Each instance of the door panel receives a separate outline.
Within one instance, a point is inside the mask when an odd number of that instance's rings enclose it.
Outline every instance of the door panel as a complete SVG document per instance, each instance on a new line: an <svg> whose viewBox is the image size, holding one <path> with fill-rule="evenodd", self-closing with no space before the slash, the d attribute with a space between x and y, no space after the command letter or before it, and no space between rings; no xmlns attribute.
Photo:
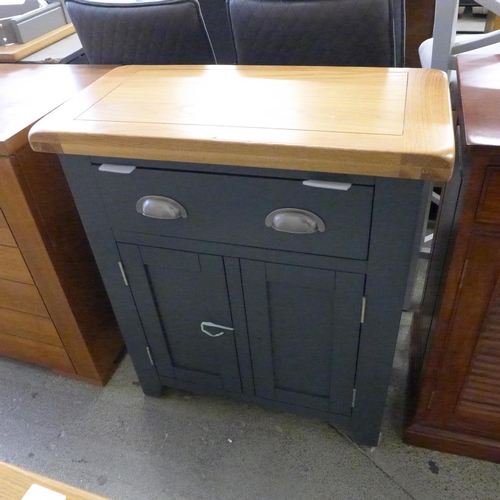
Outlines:
<svg viewBox="0 0 500 500"><path fill-rule="evenodd" d="M241 265L256 390L256 394L261 397L336 413L350 414L359 335L364 276L309 268L250 261L242 261Z"/></svg>
<svg viewBox="0 0 500 500"><path fill-rule="evenodd" d="M500 247L500 239L499 235L476 234L472 238L464 267L453 318L450 327L446 350L441 366L439 381L433 399L432 407L429 412L434 420L474 430L498 433L500 429Z"/></svg>
<svg viewBox="0 0 500 500"><path fill-rule="evenodd" d="M222 257L149 247L119 244L119 248L131 287L148 339L159 375L235 392L241 392L241 386L230 310ZM229 327L225 329L210 327L204 328L216 337L208 335L201 330L202 321Z"/></svg>

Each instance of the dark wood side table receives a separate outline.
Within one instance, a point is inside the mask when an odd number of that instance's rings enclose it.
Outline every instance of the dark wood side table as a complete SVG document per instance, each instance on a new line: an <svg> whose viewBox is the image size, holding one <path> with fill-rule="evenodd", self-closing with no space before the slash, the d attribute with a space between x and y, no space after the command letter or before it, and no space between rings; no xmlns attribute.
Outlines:
<svg viewBox="0 0 500 500"><path fill-rule="evenodd" d="M115 369L115 360L124 346L116 322L59 161L56 155L33 152L28 143L28 130L36 121L109 71L111 67L0 64L1 119L0 124L0 355L6 356L48 367L58 372L98 384L104 384Z"/></svg>
<svg viewBox="0 0 500 500"><path fill-rule="evenodd" d="M418 342L430 333L427 351L418 390L418 401L414 415L403 437L407 443L439 450L500 462L500 107L500 55L463 55L458 57L458 72L460 96L459 113L459 132L464 146L462 187L452 185L445 195L443 218L436 243L435 251L439 257L447 247L448 261L439 283L433 262L424 296L423 307L412 338ZM451 239L442 236L451 229ZM434 318L429 319L436 303Z"/></svg>

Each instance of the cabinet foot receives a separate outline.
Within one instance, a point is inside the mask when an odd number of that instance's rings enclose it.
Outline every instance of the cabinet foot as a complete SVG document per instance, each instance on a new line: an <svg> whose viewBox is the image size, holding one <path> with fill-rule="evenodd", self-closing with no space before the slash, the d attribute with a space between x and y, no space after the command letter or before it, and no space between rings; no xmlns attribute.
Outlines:
<svg viewBox="0 0 500 500"><path fill-rule="evenodd" d="M143 392L146 396L155 397L161 397L163 392L163 387L157 377L153 377L143 378L139 377L141 387Z"/></svg>

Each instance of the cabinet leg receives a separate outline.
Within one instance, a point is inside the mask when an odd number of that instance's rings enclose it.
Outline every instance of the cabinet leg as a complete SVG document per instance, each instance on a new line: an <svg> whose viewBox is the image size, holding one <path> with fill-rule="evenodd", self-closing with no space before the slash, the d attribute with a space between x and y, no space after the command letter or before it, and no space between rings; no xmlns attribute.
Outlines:
<svg viewBox="0 0 500 500"><path fill-rule="evenodd" d="M161 397L163 391L163 387L157 377L139 377L140 382L143 393L148 396L153 397Z"/></svg>

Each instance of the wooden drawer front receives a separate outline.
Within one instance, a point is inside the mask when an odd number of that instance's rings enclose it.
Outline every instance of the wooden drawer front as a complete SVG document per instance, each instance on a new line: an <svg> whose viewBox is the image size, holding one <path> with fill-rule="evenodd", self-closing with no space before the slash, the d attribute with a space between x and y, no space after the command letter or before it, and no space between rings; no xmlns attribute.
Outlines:
<svg viewBox="0 0 500 500"><path fill-rule="evenodd" d="M51 319L24 313L7 309L0 309L0 333L7 334L40 342L54 345L63 346L59 337L56 329Z"/></svg>
<svg viewBox="0 0 500 500"><path fill-rule="evenodd" d="M131 174L121 174L97 171L97 176L108 214L113 228L127 231L250 246L363 260L367 259L373 194L373 187L354 185L346 191L307 187L299 180L278 179L194 173L137 168ZM294 234L278 231L265 225L266 217L273 211L284 208L301 209L313 213L324 222L325 231L306 234ZM150 195L170 198L181 204L187 212L187 217L170 220L147 217L136 211L137 200Z"/></svg>
<svg viewBox="0 0 500 500"><path fill-rule="evenodd" d="M74 368L64 348L41 343L26 339L0 333L0 355L14 358L19 360L36 364L68 373L74 373Z"/></svg>
<svg viewBox="0 0 500 500"><path fill-rule="evenodd" d="M21 282L21 283L34 284L33 280L21 253L18 248L4 246L0 246L0 278L3 279Z"/></svg>
<svg viewBox="0 0 500 500"><path fill-rule="evenodd" d="M45 317L49 317L49 315L36 286L19 283L0 279L0 308L4 308Z"/></svg>
<svg viewBox="0 0 500 500"><path fill-rule="evenodd" d="M487 170L481 198L476 215L476 221L481 222L500 224L500 167L489 167Z"/></svg>
<svg viewBox="0 0 500 500"><path fill-rule="evenodd" d="M4 246L13 247L17 247L15 240L11 231L4 216L2 211L0 209L0 245Z"/></svg>

